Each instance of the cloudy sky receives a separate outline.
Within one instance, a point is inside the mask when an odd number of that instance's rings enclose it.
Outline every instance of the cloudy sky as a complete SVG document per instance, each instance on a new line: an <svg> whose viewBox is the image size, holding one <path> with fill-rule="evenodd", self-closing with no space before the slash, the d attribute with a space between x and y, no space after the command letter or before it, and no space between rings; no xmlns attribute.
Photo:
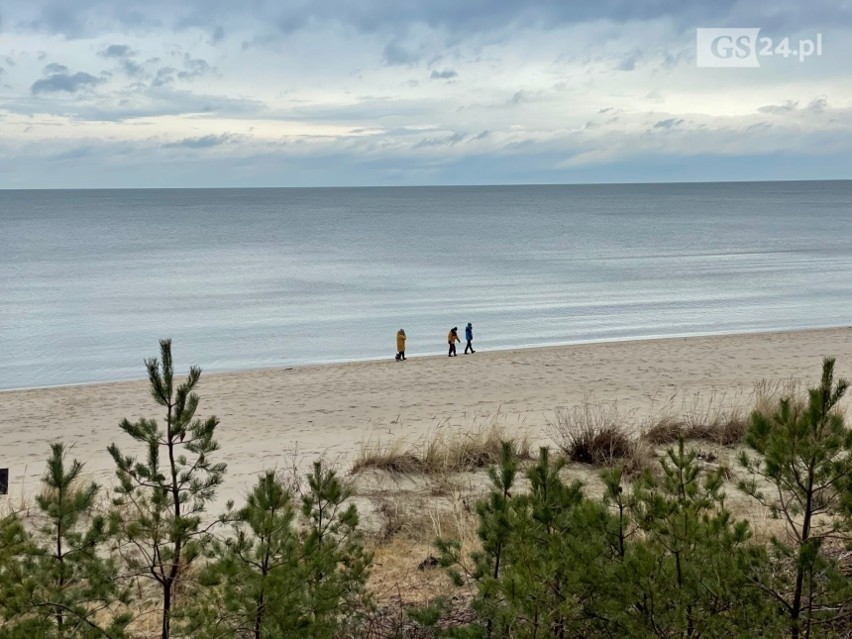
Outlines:
<svg viewBox="0 0 852 639"><path fill-rule="evenodd" d="M852 0L242 0L3 0L0 4L0 188L251 186L540 183L852 178ZM821 37L822 55L804 59L761 56L759 68L697 68L696 27L756 27L774 43Z"/></svg>

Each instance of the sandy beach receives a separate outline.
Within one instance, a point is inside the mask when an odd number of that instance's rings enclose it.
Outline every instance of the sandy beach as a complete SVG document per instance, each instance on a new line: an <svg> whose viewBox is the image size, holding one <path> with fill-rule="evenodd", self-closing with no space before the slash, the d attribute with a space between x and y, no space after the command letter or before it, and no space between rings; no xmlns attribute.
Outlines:
<svg viewBox="0 0 852 639"><path fill-rule="evenodd" d="M346 470L363 442L403 437L412 441L437 428L474 428L497 417L508 427L527 429L534 440L545 441L547 424L558 407L569 407L586 400L597 402L617 400L621 408L642 410L661 397L711 392L747 395L758 380L798 379L811 385L817 381L823 356L836 356L839 375L852 378L852 328L606 343L482 353L454 358L412 356L405 362L379 361L202 375L199 416L214 414L221 418L218 437L229 472L219 498L239 498L262 469L290 467L295 455L302 463L323 454ZM147 381L137 381L0 392L0 467L10 467L10 501L30 495L42 474L50 442L64 440L93 477L105 484L112 483L112 462L105 447L115 441L127 455L143 452L117 428L122 418L161 417L161 412L148 395ZM194 359L176 343L173 348L177 370L184 374Z"/></svg>

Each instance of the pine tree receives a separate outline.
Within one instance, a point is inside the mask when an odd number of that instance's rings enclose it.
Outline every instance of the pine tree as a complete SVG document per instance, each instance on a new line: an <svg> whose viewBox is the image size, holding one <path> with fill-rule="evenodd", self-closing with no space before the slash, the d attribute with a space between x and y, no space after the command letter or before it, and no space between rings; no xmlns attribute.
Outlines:
<svg viewBox="0 0 852 639"><path fill-rule="evenodd" d="M585 505L596 506L585 501L580 482L565 483L559 475L565 460L550 461L548 449L542 448L537 463L526 473L531 485L529 494L517 497L512 512L515 530L505 552L507 567L502 594L512 603L510 636L534 637L543 635L563 639L580 630L583 625L583 616L579 599L581 573L592 568L587 551L594 547L594 554L600 554L603 540L599 534L594 541L587 536Z"/></svg>
<svg viewBox="0 0 852 639"><path fill-rule="evenodd" d="M347 503L350 495L333 472L317 461L307 479L308 486L298 512L291 492L273 472L265 472L249 495L243 508L225 515L231 528L224 540L213 545L209 564L200 577L201 596L197 597L190 613L192 636L202 639L227 636L251 639L329 639L341 635L341 628L353 624L360 609L367 603L364 588L371 558L362 545L355 506Z"/></svg>
<svg viewBox="0 0 852 639"><path fill-rule="evenodd" d="M200 639L224 636L258 639L280 636L270 630L267 615L269 609L278 614L291 614L298 618L304 594L303 574L299 567L299 537L294 525L296 515L291 494L273 472L265 472L248 496L246 505L237 511L229 510L223 518L230 528L225 540L216 542L210 549L210 559L199 580L202 596L197 597L191 611L193 636Z"/></svg>
<svg viewBox="0 0 852 639"><path fill-rule="evenodd" d="M476 628L470 628L466 636L491 638L495 635L495 624L501 624L499 618L502 602L499 592L500 580L504 567L504 553L512 532L510 521L510 502L517 473L517 457L510 442L502 442L498 465L489 468L488 473L491 484L491 490L487 497L477 503L476 509L480 524L477 532L482 548L472 554L473 567L469 568L463 556L460 541L451 539L436 539L436 547L440 554L441 565L447 569L450 577L456 586L461 586L468 580L475 582L477 587L477 596L472 605L483 620L484 626L480 634ZM498 628L496 632L500 635L503 630Z"/></svg>
<svg viewBox="0 0 852 639"><path fill-rule="evenodd" d="M513 489L518 460L509 445L503 445L499 467L490 471L492 490L476 507L481 521L478 532L483 548L472 555L473 569L467 570L457 542L438 540L442 564L453 568L451 575L460 584L465 577L475 585L476 595L471 605L481 618L477 622L457 631L454 637L513 638L588 636L598 625L591 608L597 605L595 586L611 555L605 532L613 527L604 504L585 500L579 482L567 484L561 478L562 460L552 461L546 448L541 449L537 463L525 474L531 485L529 494L515 494Z"/></svg>
<svg viewBox="0 0 852 639"><path fill-rule="evenodd" d="M358 528L359 520L356 507L349 500L351 492L338 478L335 472L320 461L316 461L307 477L307 489L301 497L301 511L304 527L301 536L299 566L305 572L303 581L306 598L305 619L308 623L308 631L301 636L305 638L332 639L344 623L351 623L359 610L369 604L365 586L373 556L364 548L362 536ZM274 620L280 630L285 630L280 621Z"/></svg>
<svg viewBox="0 0 852 639"><path fill-rule="evenodd" d="M108 449L116 464L119 483L114 502L119 511L114 521L120 527L120 537L130 550L125 557L138 576L151 579L158 585L161 592L162 612L161 639L168 639L172 631L172 619L175 613L177 589L185 569L199 554L208 532L202 523L206 505L212 500L225 472L225 463L212 463L210 456L219 448L214 436L219 420L214 415L202 420L194 417L200 400L194 391L202 371L193 365L184 383L175 386L170 340L161 340L161 361L154 358L146 360L151 396L165 411L165 424L162 430L156 420L143 418L136 422L122 421L119 428L145 447L145 458L139 462L136 457L123 455L114 443Z"/></svg>
<svg viewBox="0 0 852 639"><path fill-rule="evenodd" d="M438 540L443 565L453 567L452 575L459 585L467 580L476 587L472 605L480 619L454 631L451 636L468 638L515 639L585 637L671 637L696 638L748 637L754 623L774 632L772 612L753 585L753 580L766 566L764 552L749 543L750 533L746 522L734 522L724 506L720 472L703 474L693 453L686 453L682 444L662 462L661 476L646 475L629 494L623 489L623 469L615 468L602 473L606 492L602 501L585 497L580 484L563 480L561 460L551 461L547 448L541 450L538 461L527 472L529 493L514 494L515 458L505 446L499 468L491 470L492 490L477 506L482 551L472 554L473 569L467 571L458 541Z"/></svg>
<svg viewBox="0 0 852 639"><path fill-rule="evenodd" d="M753 412L746 442L760 457L743 454L740 461L753 475L751 480L741 483L741 488L783 520L787 534L787 540L772 538L772 549L775 560L789 568L759 582L760 587L778 603L789 624L789 632L793 638L810 637L815 623L823 624L834 619L849 618L852 587L836 562L825 554L824 542L839 536L848 526L848 509L852 484L852 430L847 428L838 405L849 386L845 379L834 380L835 359L826 357L823 364L820 386L809 389L807 403L788 398L780 400L778 408L771 416ZM762 492L756 480L758 476L773 487L769 493Z"/></svg>
<svg viewBox="0 0 852 639"><path fill-rule="evenodd" d="M17 595L9 600L15 602L17 616L23 636L63 639L116 639L123 636L130 617L125 608L128 600L127 591L115 578L116 570L114 563L106 551L109 535L105 517L95 512L95 501L100 488L93 482L84 485L81 478L83 464L76 460L67 465L64 444L51 444L51 454L42 480L43 490L36 498L40 513L36 521L41 522L31 538L21 537L22 530L9 529L18 546L17 553L19 561L16 569Z"/></svg>
<svg viewBox="0 0 852 639"><path fill-rule="evenodd" d="M631 503L634 518L642 534L632 545L619 577L629 607L624 632L631 636L681 637L686 638L748 636L749 626L760 624L770 636L773 616L749 578L764 568L762 550L750 544L751 533L747 521L735 521L724 505L722 470L704 472L696 461L697 453L686 450L682 439L676 449L669 449L661 463L662 476L647 474L636 484Z"/></svg>
<svg viewBox="0 0 852 639"><path fill-rule="evenodd" d="M26 561L35 551L31 538L25 529L17 512L11 512L0 517L0 639L23 639L34 636L44 624L40 620L25 616L27 609L27 598L24 583L28 575Z"/></svg>

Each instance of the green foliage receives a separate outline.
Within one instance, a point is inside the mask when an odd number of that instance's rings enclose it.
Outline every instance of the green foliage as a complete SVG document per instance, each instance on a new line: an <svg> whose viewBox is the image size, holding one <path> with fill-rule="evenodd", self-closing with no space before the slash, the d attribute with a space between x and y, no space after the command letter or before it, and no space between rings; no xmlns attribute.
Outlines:
<svg viewBox="0 0 852 639"><path fill-rule="evenodd" d="M193 391L200 378L201 370L192 366L185 382L175 387L170 340L161 340L161 362L154 358L146 360L151 396L165 411L165 428L161 429L156 420L144 418L132 423L125 419L119 427L144 447L146 455L141 462L132 456L124 456L114 443L108 449L116 465L118 482L114 502L117 509L113 522L125 547L124 555L133 573L156 582L162 593L162 639L170 637L178 584L186 569L202 552L208 531L202 524L202 514L222 480L226 464L211 462L210 457L219 447L213 436L219 420L213 416L203 420L195 418L200 398Z"/></svg>
<svg viewBox="0 0 852 639"><path fill-rule="evenodd" d="M659 478L646 474L628 496L622 486L622 468L610 469L603 474L606 491L603 501L585 498L580 483L565 483L560 476L562 462L551 462L547 449L542 449L537 462L526 474L531 486L527 494L512 494L516 462L507 448L498 469L492 471L492 491L478 506L482 551L473 554L468 568L457 542L438 540L443 564L450 567L457 582L471 581L477 590L473 603L480 620L453 633L460 637L512 638L597 636L640 637L714 637L749 636L741 630L757 623L771 629L774 610L760 597L750 578L766 568L765 556L751 541L747 523L734 521L725 509L719 473L702 474L694 454L685 451L682 442L677 450L669 451Z"/></svg>
<svg viewBox="0 0 852 639"><path fill-rule="evenodd" d="M825 553L825 542L838 538L849 529L849 509L852 498L852 430L846 427L838 404L848 388L847 380L834 380L834 359L824 359L820 386L809 389L807 403L783 398L774 414L753 413L746 442L760 457L742 456L741 462L752 474L751 480L742 483L740 487L784 521L787 539L772 539L772 557L782 568L760 581L760 586L778 601L783 613L787 618L791 637L810 636L815 625L850 616L852 600L852 587L836 562ZM757 478L771 487L771 491L763 492Z"/></svg>
<svg viewBox="0 0 852 639"><path fill-rule="evenodd" d="M357 530L358 520L354 505L346 504L350 495L333 472L317 462L307 478L308 489L301 499L301 510L297 513L292 494L271 471L264 474L248 497L246 506L230 516L231 534L213 548L210 562L201 579L204 596L199 598L192 611L192 636L201 638L214 637L293 638L334 637L341 623L352 619L363 598L370 559Z"/></svg>
<svg viewBox="0 0 852 639"><path fill-rule="evenodd" d="M585 500L579 483L565 484L559 474L563 461L552 462L547 448L541 449L537 463L526 473L531 486L528 494L512 493L518 463L508 445L502 451L500 467L491 471L492 491L477 507L480 520L479 534L483 550L472 555L473 568L466 567L457 542L438 540L443 564L454 569L453 575L457 582L463 581L463 575L475 583L477 592L473 605L482 622L457 631L455 635L469 637L525 637L546 636L563 637L591 626L582 619L589 593L588 585L598 571L605 569L604 558L610 555L603 525L608 513L603 504Z"/></svg>
<svg viewBox="0 0 852 639"><path fill-rule="evenodd" d="M4 626L14 636L16 626L20 636L66 639L107 637L114 638L122 637L130 618L124 607L127 602L127 592L115 578L116 568L114 560L105 553L109 537L105 517L94 512L98 487L94 482L82 485L80 475L84 465L76 460L66 465L64 444L58 443L51 446L52 453L43 480L43 491L37 498L42 523L31 537L25 534L19 522L9 519L3 527L3 536L17 553L17 560L11 562L0 559L5 579L14 579L15 583L5 583L4 600L12 613L12 620Z"/></svg>
<svg viewBox="0 0 852 639"><path fill-rule="evenodd" d="M452 631L458 637L516 638L539 637L742 637L759 636L828 637L852 618L852 582L827 548L828 542L848 541L852 518L852 435L837 407L849 384L834 380L834 359L824 361L821 384L809 391L807 404L784 398L773 415L754 414L746 440L759 456L743 455L743 464L755 474L740 486L786 522L788 541L773 539L769 547L754 542L747 521L735 521L725 506L722 470L705 471L682 441L665 456L656 475L646 472L627 492L623 484L624 468L611 468L602 473L605 491L602 501L587 499L578 483L566 484L560 477L560 462L552 463L545 449L526 474L531 486L528 494L513 494L518 462L505 446L499 467L491 471L492 492L478 504L482 550L466 558L458 541L437 540L442 562L458 585L473 584L478 622Z"/></svg>
<svg viewBox="0 0 852 639"><path fill-rule="evenodd" d="M742 631L757 622L770 634L774 610L758 594L750 579L766 569L765 557L760 548L749 543L751 535L747 521L735 522L724 506L721 470L703 473L697 463L695 452L687 452L681 440L676 451L670 449L661 464L662 476L645 475L636 485L632 503L633 515L643 538L633 543L623 565L621 584L631 589L627 603L632 604L624 624L628 636L720 637L743 636Z"/></svg>
<svg viewBox="0 0 852 639"><path fill-rule="evenodd" d="M26 606L26 598L23 583L27 576L26 562L34 551L34 546L17 513L13 512L0 517L0 639L16 639L35 635L39 626L39 620L23 617Z"/></svg>
<svg viewBox="0 0 852 639"><path fill-rule="evenodd" d="M297 578L289 581L281 577L295 576L298 571L298 534L293 525L296 514L290 493L272 472L266 472L248 496L246 505L238 511L228 513L224 518L231 527L230 535L223 541L216 542L211 548L210 559L198 582L205 595L196 599L189 612L193 634L199 638L225 636L276 636L268 632L267 609L293 610L297 607L302 591L302 585Z"/></svg>
<svg viewBox="0 0 852 639"><path fill-rule="evenodd" d="M448 601L442 597L439 598L426 604L419 606L411 606L405 609L407 616L417 623L422 629L435 629L438 623L450 608Z"/></svg>
<svg viewBox="0 0 852 639"><path fill-rule="evenodd" d="M365 551L358 527L359 519L354 504L348 502L351 493L338 479L335 472L317 461L308 477L308 489L302 496L302 515L306 523L306 528L302 536L301 564L306 572L305 589L308 599L307 613L313 624L312 637L330 637L334 635L340 617L350 617L365 594L364 588L372 556Z"/></svg>

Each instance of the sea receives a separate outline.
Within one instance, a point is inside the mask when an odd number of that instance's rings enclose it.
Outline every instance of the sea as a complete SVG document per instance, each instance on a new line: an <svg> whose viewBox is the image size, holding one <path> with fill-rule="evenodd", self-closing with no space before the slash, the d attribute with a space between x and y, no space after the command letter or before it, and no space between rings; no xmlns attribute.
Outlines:
<svg viewBox="0 0 852 639"><path fill-rule="evenodd" d="M448 329L473 323L476 351L666 337L754 332L852 325L852 181L540 186L0 191L0 390L145 378L144 358L158 356L158 340L171 337L177 369L198 363L207 372L377 359L393 361L397 329L406 329L408 357L445 353Z"/></svg>

